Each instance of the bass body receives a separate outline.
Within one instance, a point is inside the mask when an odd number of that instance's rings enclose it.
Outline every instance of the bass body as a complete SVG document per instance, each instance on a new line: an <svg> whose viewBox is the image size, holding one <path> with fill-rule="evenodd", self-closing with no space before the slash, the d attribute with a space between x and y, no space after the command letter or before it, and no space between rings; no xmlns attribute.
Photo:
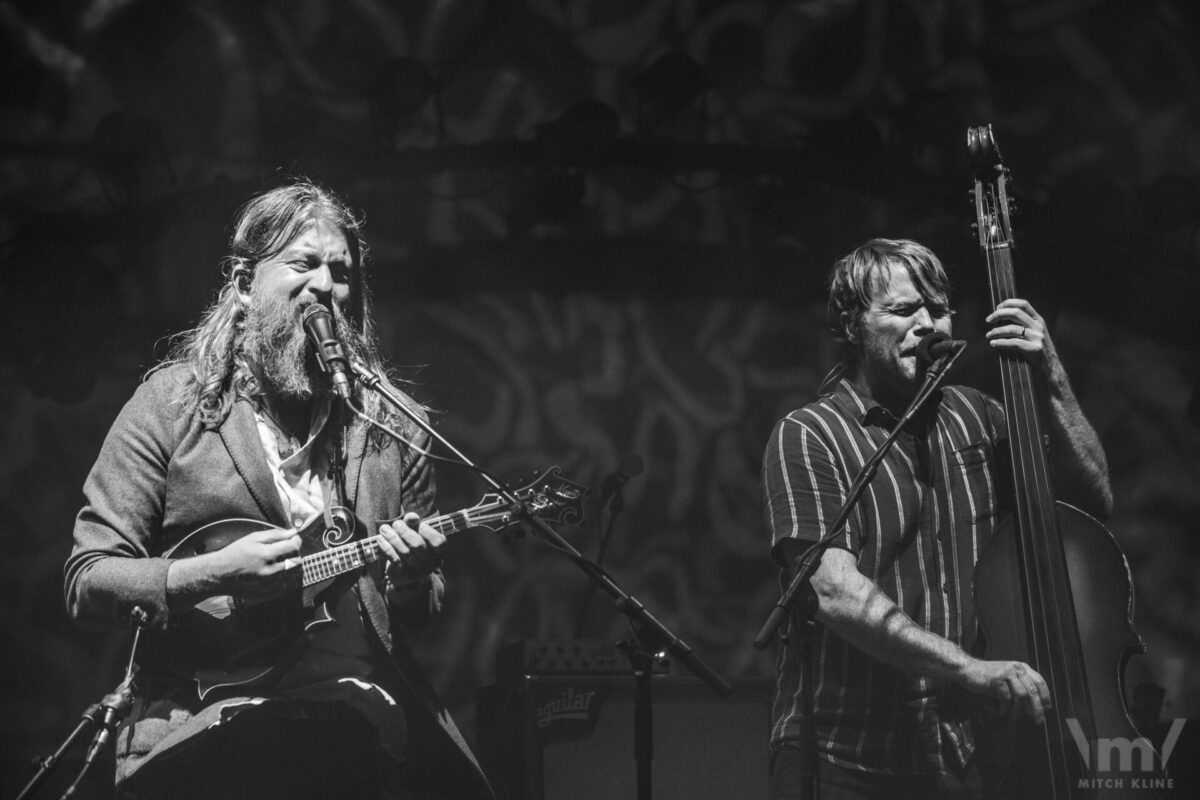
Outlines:
<svg viewBox="0 0 1200 800"><path fill-rule="evenodd" d="M1075 650L1081 657L1078 661L1047 650L1045 637L1033 628L1025 607L1025 583L1020 540L1013 517L1001 524L981 552L975 575L975 594L987 658L1020 660L1030 664L1061 692L1076 684L1076 698L1055 698L1044 726L994 717L987 719L980 767L993 777L994 797L1028 800L1055 798L1154 798L1149 790L1163 775L1161 761L1151 744L1135 729L1125 704L1125 668L1130 658L1146 650L1132 623L1133 607L1132 578L1124 555L1114 536L1098 520L1066 503L1056 502L1055 509L1067 569L1067 589L1077 616L1077 642L1064 644L1063 650ZM1078 672L1072 676L1064 674L1069 662Z"/></svg>

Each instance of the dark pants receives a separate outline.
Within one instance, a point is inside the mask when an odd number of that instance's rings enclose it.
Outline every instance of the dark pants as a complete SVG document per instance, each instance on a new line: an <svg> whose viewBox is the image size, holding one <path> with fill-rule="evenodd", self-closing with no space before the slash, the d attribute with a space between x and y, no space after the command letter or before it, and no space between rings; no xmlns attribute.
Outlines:
<svg viewBox="0 0 1200 800"><path fill-rule="evenodd" d="M146 765L118 797L147 800L325 800L329 798L368 798L372 800L410 796L391 785L392 758L379 747L377 732L357 714L348 713L333 719L318 720L247 712Z"/></svg>
<svg viewBox="0 0 1200 800"><path fill-rule="evenodd" d="M771 755L769 784L771 800L877 800L982 800L983 788L976 768L970 767L964 775L949 774L900 776L869 773L838 766L818 757L817 793L815 798L803 798L801 792L801 751L798 745L785 743Z"/></svg>

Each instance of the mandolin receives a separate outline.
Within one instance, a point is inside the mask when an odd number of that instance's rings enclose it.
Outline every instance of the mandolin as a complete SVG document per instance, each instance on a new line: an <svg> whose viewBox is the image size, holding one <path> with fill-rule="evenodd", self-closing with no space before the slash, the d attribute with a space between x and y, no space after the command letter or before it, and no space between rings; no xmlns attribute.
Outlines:
<svg viewBox="0 0 1200 800"><path fill-rule="evenodd" d="M209 597L174 617L174 623L150 642L152 664L194 681L201 700L215 690L239 689L265 684L304 646L307 632L334 621L330 610L338 597L356 581L359 573L380 559L380 535L353 538L367 527L345 509L334 509L335 526L327 527L324 515L318 515L297 532L302 539L300 564L293 584L276 596L251 600L225 595ZM589 490L561 476L555 466L512 493L530 513L548 522L579 526L584 517L583 498ZM280 529L257 519L226 519L206 524L186 536L163 555L169 559L181 559L217 551L253 532ZM486 494L475 506L424 520L444 535L481 527L498 533L521 521L511 504L496 493Z"/></svg>

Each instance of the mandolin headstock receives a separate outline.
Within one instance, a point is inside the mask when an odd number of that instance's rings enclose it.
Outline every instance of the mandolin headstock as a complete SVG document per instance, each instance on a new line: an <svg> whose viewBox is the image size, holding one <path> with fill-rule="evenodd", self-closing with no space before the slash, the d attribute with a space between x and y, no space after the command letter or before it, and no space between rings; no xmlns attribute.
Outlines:
<svg viewBox="0 0 1200 800"><path fill-rule="evenodd" d="M584 509L583 500L589 489L562 476L559 467L552 467L519 488L511 489L512 493L530 513L550 523L577 526L584 521ZM473 526L488 528L498 533L521 521L514 508L497 493L488 493L477 505L450 516L457 527Z"/></svg>

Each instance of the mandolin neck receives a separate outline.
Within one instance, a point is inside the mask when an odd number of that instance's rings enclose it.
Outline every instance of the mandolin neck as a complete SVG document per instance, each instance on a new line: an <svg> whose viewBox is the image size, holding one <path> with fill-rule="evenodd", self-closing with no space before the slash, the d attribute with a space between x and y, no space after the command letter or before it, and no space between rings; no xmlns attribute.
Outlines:
<svg viewBox="0 0 1200 800"><path fill-rule="evenodd" d="M308 555L302 559L302 586L307 587L363 567L380 559L382 535L374 535L360 540L356 540ZM423 521L447 537L474 525L469 509L430 518Z"/></svg>

